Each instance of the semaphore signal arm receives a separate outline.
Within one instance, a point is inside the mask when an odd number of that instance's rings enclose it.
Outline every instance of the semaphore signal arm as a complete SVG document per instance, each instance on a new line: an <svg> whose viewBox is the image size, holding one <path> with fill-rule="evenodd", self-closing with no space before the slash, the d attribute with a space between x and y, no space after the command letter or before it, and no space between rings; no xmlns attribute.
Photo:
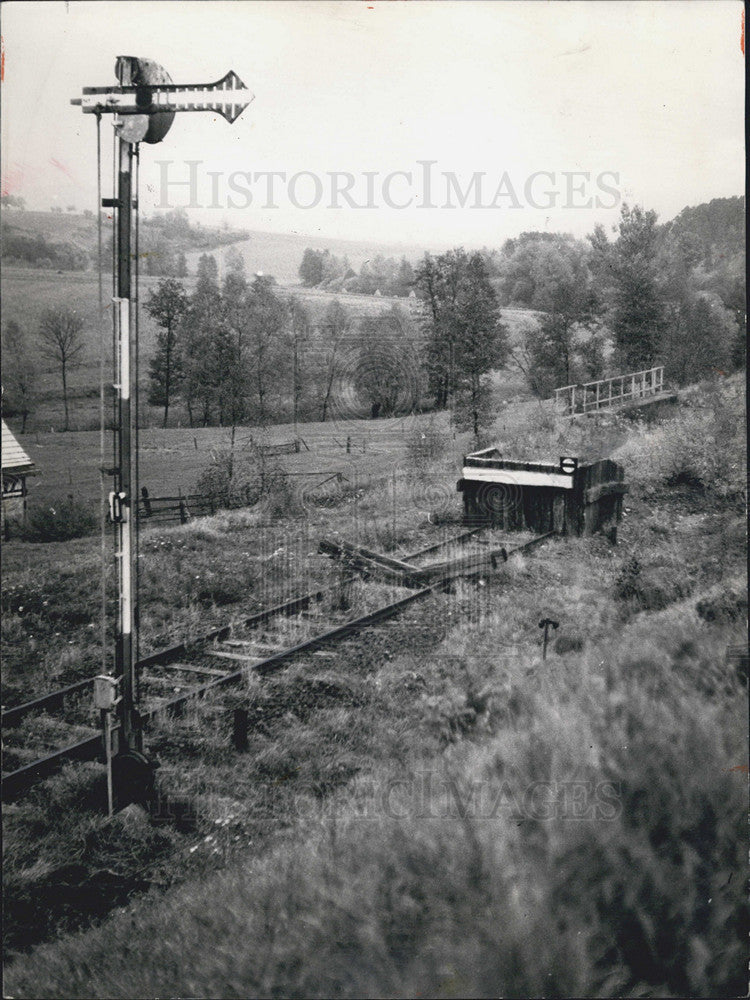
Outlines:
<svg viewBox="0 0 750 1000"><path fill-rule="evenodd" d="M254 99L254 95L244 84L234 71L229 71L222 79L210 84L142 84L125 86L91 87L83 88L82 97L74 99L70 103L81 107L83 112L92 114L147 115L169 112L206 111L219 114L232 124Z"/></svg>

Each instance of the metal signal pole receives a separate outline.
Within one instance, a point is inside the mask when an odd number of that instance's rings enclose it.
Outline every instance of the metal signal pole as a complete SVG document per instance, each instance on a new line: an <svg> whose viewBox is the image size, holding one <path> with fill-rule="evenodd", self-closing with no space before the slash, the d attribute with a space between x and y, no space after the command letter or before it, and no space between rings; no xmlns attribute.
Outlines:
<svg viewBox="0 0 750 1000"><path fill-rule="evenodd" d="M116 248L114 309L115 349L116 434L114 480L109 499L109 518L115 526L119 603L113 674L100 675L95 684L95 705L102 710L108 778L110 812L134 801L146 803L152 789L155 763L144 756L141 719L137 704L137 666L136 661L138 618L136 575L136 537L139 491L136 448L138 417L135 404L137 387L137 299L133 290L132 239L134 213L139 209L133 183L133 163L141 141L158 144L166 135L177 111L206 111L219 114L232 124L254 97L232 70L213 84L174 85L168 73L154 61L124 56L116 59L117 86L84 88L82 98L71 101L89 115L115 114L116 118L118 176L116 197L102 200L102 206L115 208Z"/></svg>
<svg viewBox="0 0 750 1000"><path fill-rule="evenodd" d="M137 620L137 595L135 589L135 535L139 490L134 442L137 416L134 404L137 373L135 363L137 348L133 302L131 244L133 201L133 144L119 137L118 142L118 189L116 203L117 265L117 294L114 313L116 327L117 367L115 387L118 396L117 459L111 516L116 526L116 555L118 562L118 585L119 601L118 630L115 652L115 675L121 679L118 752L142 751L142 733L135 701L135 660Z"/></svg>

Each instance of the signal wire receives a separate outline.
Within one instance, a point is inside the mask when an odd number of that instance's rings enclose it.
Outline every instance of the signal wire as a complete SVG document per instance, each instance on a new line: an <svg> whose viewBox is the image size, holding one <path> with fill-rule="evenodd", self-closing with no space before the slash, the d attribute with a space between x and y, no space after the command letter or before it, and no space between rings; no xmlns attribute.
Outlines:
<svg viewBox="0 0 750 1000"><path fill-rule="evenodd" d="M134 432L135 462L135 487L140 488L139 461L140 450L139 445L140 411L139 400L139 243L139 217L140 143L135 143L134 150L135 177L131 196L134 194L134 294L135 373L134 400L135 409ZM134 617L136 646L135 651L136 661L140 658L140 497L138 493L131 498L131 513L135 522L135 598ZM140 701L140 671L136 671L134 696L136 703Z"/></svg>

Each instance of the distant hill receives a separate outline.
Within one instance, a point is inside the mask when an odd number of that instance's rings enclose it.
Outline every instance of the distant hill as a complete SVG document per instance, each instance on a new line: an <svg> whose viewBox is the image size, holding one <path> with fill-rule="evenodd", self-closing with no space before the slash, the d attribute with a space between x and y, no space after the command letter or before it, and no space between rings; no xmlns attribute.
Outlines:
<svg viewBox="0 0 750 1000"><path fill-rule="evenodd" d="M692 264L692 275L696 288L718 295L726 308L732 310L740 331L744 331L746 308L746 267L745 204L742 196L727 198L718 198L694 207L686 207L674 219L661 227L663 239L675 241L687 251Z"/></svg>
<svg viewBox="0 0 750 1000"><path fill-rule="evenodd" d="M184 253L189 272L194 275L200 254L207 252L215 254L221 269L224 247L234 244L244 257L248 273L262 272L274 276L280 284L298 284L300 263L305 249L327 250L339 257L346 257L358 273L365 262L378 256L400 258L404 256L413 263L420 259L427 247L394 243L382 244L372 241L333 239L294 233L276 233L232 229L227 227L209 227L191 223L186 212L179 210L140 219L140 248L147 264L150 257ZM96 217L92 214L4 210L0 216L0 235L3 259L7 264L50 269L85 270L96 265L97 241ZM104 248L111 246L111 220L105 219Z"/></svg>
<svg viewBox="0 0 750 1000"><path fill-rule="evenodd" d="M351 267L358 272L366 261L375 259L378 255L399 259L403 256L413 263L419 260L430 247L396 243L382 244L367 240L346 240L292 233L283 234L258 231L251 231L243 242L234 245L242 253L249 275L259 271L274 276L280 284L300 284L299 268L305 249L326 250L340 258L346 257ZM198 254L187 254L189 270L194 272ZM221 267L222 255L217 253L217 259Z"/></svg>
<svg viewBox="0 0 750 1000"><path fill-rule="evenodd" d="M98 242L97 224L94 213L15 211L4 210L0 218L0 246L5 264L44 269L84 271L96 265ZM247 239L249 232L222 227L209 227L191 224L183 209L140 219L139 238L144 270L153 275L176 273L176 257L192 251L204 252ZM103 214L103 244L107 263L112 239L112 216Z"/></svg>

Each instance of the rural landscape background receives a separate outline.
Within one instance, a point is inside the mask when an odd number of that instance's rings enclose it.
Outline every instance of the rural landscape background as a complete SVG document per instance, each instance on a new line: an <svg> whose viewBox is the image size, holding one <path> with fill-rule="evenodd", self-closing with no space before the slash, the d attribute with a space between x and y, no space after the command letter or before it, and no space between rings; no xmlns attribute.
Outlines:
<svg viewBox="0 0 750 1000"><path fill-rule="evenodd" d="M184 830L131 818L108 824L99 815L100 765L72 768L5 811L7 980L13 995L342 995L643 994L735 995L743 985L746 906L742 889L746 679L725 652L743 641L746 614L742 203L738 197L692 208L662 226L647 212L624 210L620 232L605 249L561 236L530 234L478 255L485 301L501 309L494 357L481 373L478 437L472 418L470 366L454 384L420 278L430 264L464 276L471 253L388 261L363 247L358 257L382 269L374 284L408 272L399 295L347 291L342 261L357 264L356 247L315 247L226 232L190 238L162 246L170 271L184 252L187 275L142 277L141 478L153 495L212 491L220 508L239 484L258 484L258 444L302 438L301 452L277 460L255 507L144 531L141 543L141 640L145 652L301 592L327 579L315 540L332 532L398 555L461 522L455 486L462 453L487 440L512 457L611 456L624 464L631 491L615 549L601 538L567 540L488 578L481 595L470 584L432 602L424 621L438 623L430 639L383 629L376 641L351 641L347 673L283 674L272 685L195 708L150 734L164 785L197 803L197 820ZM4 412L41 473L31 490L27 524L15 523L3 559L4 706L95 672L102 650L97 620L99 543L95 531L99 478L98 281L91 264L95 226L90 216L3 212L4 254L21 236L77 248L79 271L10 260L3 270L4 345ZM284 279L261 287L268 308L259 314L279 340L262 420L252 361L221 415L215 385L204 389L213 409L189 415L181 376L164 425L164 397L151 373L165 335L145 304L181 286L190 318L203 290L219 309L231 306L234 279L249 311L259 286L236 251L272 261ZM548 397L550 388L663 360L678 401L650 422L616 412L565 421ZM72 303L82 320L80 362L69 375L67 433L57 365L41 361L35 337L44 313ZM547 782L601 791L600 814L556 796L553 813L528 813L528 790ZM260 723L247 755L233 753L223 718L243 701L255 706ZM569 645L542 663L536 621L542 614L559 618ZM80 937L68 935L136 893L131 906ZM312 250L335 274L327 280L303 283ZM622 261L629 299L619 291L613 265L597 270L597 252ZM414 808L415 781L431 787L430 820ZM206 937L223 943L212 960L185 943ZM304 377L289 369L296 322ZM332 699L301 710L323 680ZM626 270L628 241L639 241L636 272ZM226 482L227 453L235 456L234 484ZM645 329L661 331L657 342L635 340ZM60 940L19 956L36 942L62 934ZM149 958L126 964L124 948ZM476 806L488 794L491 820ZM60 740L50 720L43 739Z"/></svg>
<svg viewBox="0 0 750 1000"><path fill-rule="evenodd" d="M265 673L246 666L241 681L148 720L145 750L157 761L155 802L107 815L106 767L93 761L72 763L3 805L4 993L10 997L647 997L747 995L748 740L745 198L738 194L730 82L720 98L704 80L722 56L713 28L736 4L545 5L543 26L533 5L388 5L370 4L25 5L38 63L58 50L57 87L106 64L114 25L121 45L163 47L176 80L252 64L260 97L231 139L176 122L172 155L234 169L275 149L323 176L329 149L354 170L381 144L384 172L455 146L462 167L522 150L527 174L549 164L623 169L623 192L607 215L460 212L408 223L406 213L296 218L203 212L177 206L158 211L146 155L135 265L138 271L138 461L142 500L137 531L138 659L179 644L207 649L204 665L141 673L148 708L189 691L181 669L218 677L234 654L201 637L315 592L304 613L274 618L252 634L260 652L296 647L413 593L400 577L359 574L320 547L364 546L390 560L485 558L483 568L400 612ZM94 134L72 132L59 93L23 142L24 46L14 5L2 115L13 154L44 165L26 172L4 156L0 219L3 419L34 464L25 505L4 509L2 540L2 710L111 671L118 610L117 575L107 505L113 460L112 220L74 179ZM488 524L470 538L458 485L465 454L493 444L504 458L532 462L611 459L625 470L622 521L600 534L551 536L515 555L533 534ZM99 729L88 688L3 728L3 777ZM555 389L649 369L663 365L666 391L655 403L568 416L555 401ZM186 40L199 28L203 45L194 70Z"/></svg>

